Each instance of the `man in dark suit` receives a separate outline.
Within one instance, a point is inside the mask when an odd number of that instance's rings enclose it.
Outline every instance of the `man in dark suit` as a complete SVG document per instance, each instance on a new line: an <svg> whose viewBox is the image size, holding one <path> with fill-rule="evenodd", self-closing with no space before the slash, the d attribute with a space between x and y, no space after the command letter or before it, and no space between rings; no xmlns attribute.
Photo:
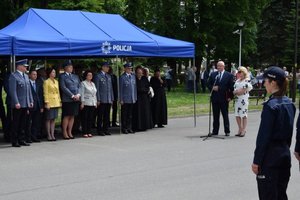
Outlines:
<svg viewBox="0 0 300 200"><path fill-rule="evenodd" d="M42 120L42 116L44 105L43 90L43 86L41 81L37 81L37 71L35 70L31 70L29 74L31 90L34 102L33 106L34 107L29 110L29 129L28 127L29 132L28 139L27 137L28 142L40 142L39 138L41 137L40 133L41 129L41 124L45 124Z"/></svg>
<svg viewBox="0 0 300 200"><path fill-rule="evenodd" d="M225 135L228 136L230 135L230 127L228 113L228 108L229 102L231 99L233 95L232 96L233 86L233 75L225 70L225 65L223 61L219 61L217 64L217 71L212 73L211 74L209 78L208 84L208 88L212 91L211 102L212 100L213 116L213 128L212 135L218 135L220 123L220 111L222 114L224 123L224 127Z"/></svg>
<svg viewBox="0 0 300 200"><path fill-rule="evenodd" d="M28 109L33 107L33 100L28 75L25 73L27 69L25 68L28 66L27 59L16 61L16 71L10 75L9 80L9 94L11 99L12 113L12 120L14 123L11 129L11 141L13 147L20 147L20 145L25 146L31 146L25 142L25 138L23 133L25 128L25 125L27 114Z"/></svg>
<svg viewBox="0 0 300 200"><path fill-rule="evenodd" d="M108 73L109 69L109 65L106 61L102 64L101 71L96 75L95 80L95 85L97 89L97 108L98 112L97 123L97 129L98 135L104 136L107 135L111 135L108 129L110 121L110 111L111 105L114 99L113 93L112 82L111 76Z"/></svg>

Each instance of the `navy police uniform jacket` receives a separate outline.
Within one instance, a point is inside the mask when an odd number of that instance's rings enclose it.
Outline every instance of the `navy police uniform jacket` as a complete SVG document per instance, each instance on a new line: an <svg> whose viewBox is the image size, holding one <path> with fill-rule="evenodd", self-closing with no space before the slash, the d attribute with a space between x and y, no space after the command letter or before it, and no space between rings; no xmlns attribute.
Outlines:
<svg viewBox="0 0 300 200"><path fill-rule="evenodd" d="M95 81L95 85L97 89L97 102L104 103L109 103L111 104L114 100L113 90L112 85L112 80L110 75L106 73L101 72L97 74L94 81Z"/></svg>
<svg viewBox="0 0 300 200"><path fill-rule="evenodd" d="M296 152L300 153L300 114L299 114L297 122L297 128L296 135L296 139L295 152Z"/></svg>
<svg viewBox="0 0 300 200"><path fill-rule="evenodd" d="M15 105L19 103L22 109L23 108L29 108L31 103L32 105L33 103L33 99L32 95L31 88L29 81L28 75L24 73L24 77L17 71L13 73L12 73L9 78L9 94L11 102L12 107L14 108Z"/></svg>
<svg viewBox="0 0 300 200"><path fill-rule="evenodd" d="M137 94L136 79L135 75L131 74L129 75L125 73L123 73L120 77L119 85L120 93L120 101L122 101L124 103L130 104L134 104L137 100Z"/></svg>
<svg viewBox="0 0 300 200"><path fill-rule="evenodd" d="M75 95L79 94L80 82L80 80L78 76L72 73L68 75L67 73L61 73L59 79L59 83L61 91L61 96L62 102L73 102L72 96Z"/></svg>
<svg viewBox="0 0 300 200"><path fill-rule="evenodd" d="M294 121L295 113L296 110L294 104L285 96L281 97L277 97L271 96L269 100L265 102L263 106L263 110L261 114L261 121L257 137L253 163L265 167L280 167L287 168L291 166L290 147L292 138Z"/></svg>

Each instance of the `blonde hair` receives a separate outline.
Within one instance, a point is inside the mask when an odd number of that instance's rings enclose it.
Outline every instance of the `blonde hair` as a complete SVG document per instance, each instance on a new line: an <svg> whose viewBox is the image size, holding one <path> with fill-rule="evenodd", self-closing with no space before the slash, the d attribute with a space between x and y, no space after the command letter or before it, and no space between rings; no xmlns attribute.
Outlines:
<svg viewBox="0 0 300 200"><path fill-rule="evenodd" d="M238 69L238 73L239 72L243 73L246 80L250 80L250 75L247 68L242 66L241 65Z"/></svg>

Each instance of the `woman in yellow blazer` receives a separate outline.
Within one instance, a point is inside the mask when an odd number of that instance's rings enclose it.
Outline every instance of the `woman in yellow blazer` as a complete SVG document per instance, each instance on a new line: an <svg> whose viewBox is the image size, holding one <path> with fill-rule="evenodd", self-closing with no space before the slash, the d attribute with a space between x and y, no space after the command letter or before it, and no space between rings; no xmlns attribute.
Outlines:
<svg viewBox="0 0 300 200"><path fill-rule="evenodd" d="M58 108L61 107L61 100L59 90L59 85L57 80L55 79L56 73L55 69L49 67L46 71L48 78L48 79L44 81L43 87L44 91L44 98L46 114L46 121L47 137L48 141L56 141L54 134L55 124L55 120L58 116Z"/></svg>

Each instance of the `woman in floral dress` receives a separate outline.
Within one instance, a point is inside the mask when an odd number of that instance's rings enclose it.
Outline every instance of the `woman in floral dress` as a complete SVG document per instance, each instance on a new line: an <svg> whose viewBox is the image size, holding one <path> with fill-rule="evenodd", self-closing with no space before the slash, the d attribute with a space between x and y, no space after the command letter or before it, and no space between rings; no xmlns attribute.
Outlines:
<svg viewBox="0 0 300 200"><path fill-rule="evenodd" d="M249 91L251 91L253 87L252 86L250 82L249 74L246 68L241 66L240 68L239 66L238 73L239 77L235 83L234 88L233 94L237 96L235 103L235 113L236 119L238 126L239 129L237 134L236 135L236 136L243 137L245 136L247 124L247 117L249 101Z"/></svg>

